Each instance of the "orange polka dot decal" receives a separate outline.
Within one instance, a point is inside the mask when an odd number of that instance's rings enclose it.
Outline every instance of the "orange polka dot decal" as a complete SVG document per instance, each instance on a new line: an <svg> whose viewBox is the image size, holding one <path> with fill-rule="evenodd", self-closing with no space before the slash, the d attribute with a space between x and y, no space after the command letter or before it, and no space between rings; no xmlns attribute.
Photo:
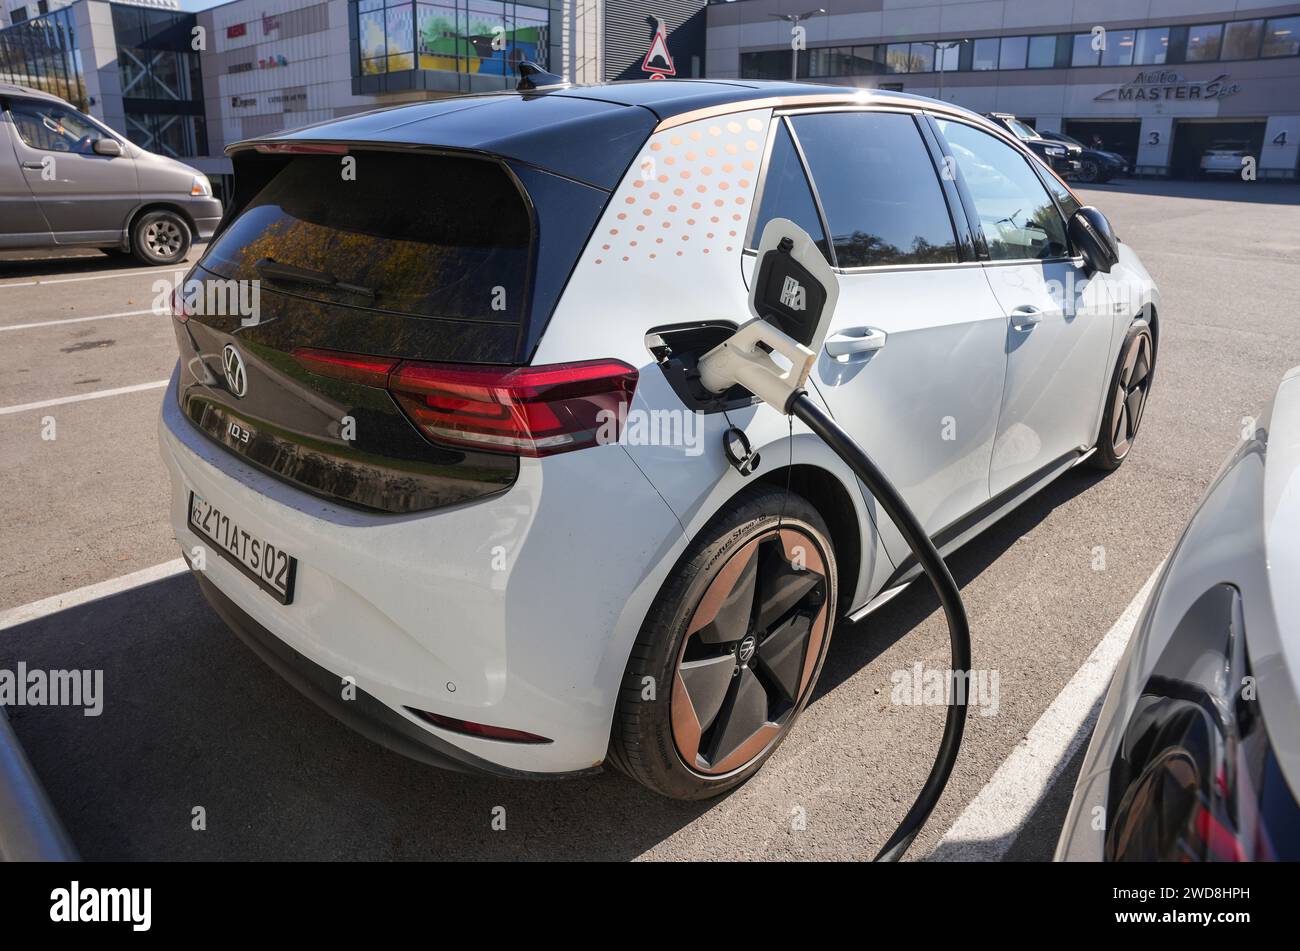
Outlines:
<svg viewBox="0 0 1300 951"><path fill-rule="evenodd" d="M652 249L663 241L637 242L636 233L620 234L619 224L626 221L630 211L653 230L672 237L679 247L674 257L695 256L739 255L741 249L738 237L751 210L771 118L771 110L756 110L694 123L652 136L630 167L630 171L612 197L601 230L604 241L589 248L590 261L606 267L663 261ZM717 228L718 217L698 214L703 207L729 210L734 230ZM689 191L691 200L681 201Z"/></svg>

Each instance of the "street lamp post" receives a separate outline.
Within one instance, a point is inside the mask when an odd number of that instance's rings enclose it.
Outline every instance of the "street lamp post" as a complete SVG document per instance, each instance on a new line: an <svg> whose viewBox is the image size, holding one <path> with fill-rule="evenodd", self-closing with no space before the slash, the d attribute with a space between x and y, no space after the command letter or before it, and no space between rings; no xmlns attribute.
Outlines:
<svg viewBox="0 0 1300 951"><path fill-rule="evenodd" d="M792 35L795 28L802 21L826 12L823 7L797 14L767 14L771 17L782 20L791 24ZM797 81L797 63L799 49L792 43L792 60L791 77L792 81Z"/></svg>

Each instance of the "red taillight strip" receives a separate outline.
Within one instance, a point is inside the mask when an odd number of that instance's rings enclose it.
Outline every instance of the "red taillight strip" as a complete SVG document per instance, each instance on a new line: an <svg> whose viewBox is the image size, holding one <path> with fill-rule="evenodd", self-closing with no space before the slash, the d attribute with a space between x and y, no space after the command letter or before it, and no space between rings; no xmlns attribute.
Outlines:
<svg viewBox="0 0 1300 951"><path fill-rule="evenodd" d="M386 388L389 375L399 362L396 358L377 357L311 348L297 348L291 354L302 367L313 373L353 383L380 388Z"/></svg>
<svg viewBox="0 0 1300 951"><path fill-rule="evenodd" d="M304 369L321 376L388 390L406 415L427 438L439 443L538 457L596 445L605 439L617 441L638 380L638 370L618 360L595 360L535 367L510 367L439 364L311 348L297 348L291 354Z"/></svg>
<svg viewBox="0 0 1300 951"><path fill-rule="evenodd" d="M450 731L484 738L517 743L540 744L554 742L551 739L524 731L487 725L445 716L414 708L406 707L410 712L436 726Z"/></svg>

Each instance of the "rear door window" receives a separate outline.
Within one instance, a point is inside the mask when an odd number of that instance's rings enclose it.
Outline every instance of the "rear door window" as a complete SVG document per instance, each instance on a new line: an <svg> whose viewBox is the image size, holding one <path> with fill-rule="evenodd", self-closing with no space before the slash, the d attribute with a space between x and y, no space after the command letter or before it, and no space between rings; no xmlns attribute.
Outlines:
<svg viewBox="0 0 1300 951"><path fill-rule="evenodd" d="M937 125L947 141L959 172L974 203L992 260L1042 260L1069 256L1064 219L1027 158L1011 146L992 135L961 122L937 119Z"/></svg>
<svg viewBox="0 0 1300 951"><path fill-rule="evenodd" d="M423 154L358 152L349 178L342 155L300 155L292 157L219 236L203 259L203 266L225 278L264 281L266 288L340 305L459 320L520 321L527 308L533 221L521 192L503 166L494 161Z"/></svg>
<svg viewBox="0 0 1300 951"><path fill-rule="evenodd" d="M841 112L797 116L791 119L829 223L837 266L841 268L949 263L958 261L955 233L934 163L911 114L872 112Z"/></svg>

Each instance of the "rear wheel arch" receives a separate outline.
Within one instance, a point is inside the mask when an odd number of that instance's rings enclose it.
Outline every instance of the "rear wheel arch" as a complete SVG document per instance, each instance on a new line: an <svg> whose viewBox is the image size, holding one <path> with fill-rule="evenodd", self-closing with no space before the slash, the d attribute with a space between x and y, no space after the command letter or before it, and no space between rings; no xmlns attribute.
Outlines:
<svg viewBox="0 0 1300 951"><path fill-rule="evenodd" d="M128 219L125 231L129 241L132 232L136 224L142 216L154 211L166 211L176 214L184 220L189 228L192 236L197 234L197 226L195 221L188 211L180 204L164 201L153 201L141 205L132 212Z"/></svg>
<svg viewBox="0 0 1300 951"><path fill-rule="evenodd" d="M775 468L762 474L759 481L784 489L788 483L790 491L800 495L812 504L823 518L830 533L838 570L838 603L842 614L855 604L856 589L862 562L863 539L858 515L848 488L829 470L811 464L797 464Z"/></svg>

